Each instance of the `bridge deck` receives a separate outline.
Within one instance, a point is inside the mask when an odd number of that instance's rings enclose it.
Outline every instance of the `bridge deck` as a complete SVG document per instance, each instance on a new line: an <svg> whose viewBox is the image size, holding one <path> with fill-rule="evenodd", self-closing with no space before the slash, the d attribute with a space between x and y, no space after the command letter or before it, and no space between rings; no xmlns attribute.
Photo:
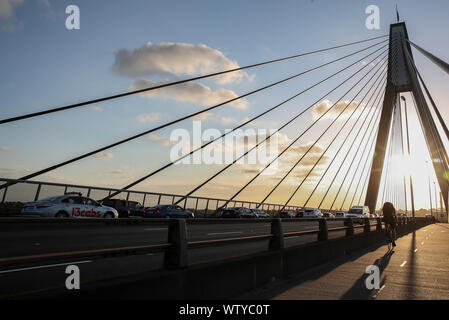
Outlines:
<svg viewBox="0 0 449 320"><path fill-rule="evenodd" d="M386 246L379 246L348 255L344 258L325 264L291 278L239 297L241 299L280 299L284 300L323 299L449 299L449 224L434 224L420 229L397 240L397 246L392 253L388 256ZM366 277L365 270L368 265L377 265L380 270L380 289L367 290L365 284Z"/></svg>

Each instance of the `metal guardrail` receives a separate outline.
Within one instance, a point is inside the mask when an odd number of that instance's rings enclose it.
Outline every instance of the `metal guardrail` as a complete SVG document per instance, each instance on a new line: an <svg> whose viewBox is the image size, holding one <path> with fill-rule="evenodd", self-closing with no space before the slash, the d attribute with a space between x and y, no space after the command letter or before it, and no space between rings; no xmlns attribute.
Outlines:
<svg viewBox="0 0 449 320"><path fill-rule="evenodd" d="M206 201L204 211L206 215L209 210L216 210L220 207L220 203L225 204L228 200L226 199L196 196L188 196L176 194L162 193L142 191L117 189L84 185L68 184L48 182L23 180L4 178L0 178L0 182L14 182L18 183L12 187L16 188L21 185L35 185L36 189L33 196L27 201L35 201L39 200L42 191L42 187L48 186L51 187L60 187L64 188L64 193L68 191L69 188L86 190L85 196L90 197L92 192L97 191L106 191L110 195L114 192L126 193L126 201L128 201L132 195L138 195L142 197L141 203L144 206L149 197L153 195L157 199L153 205L166 204L174 204L176 199L185 198L182 205L185 210L189 200L194 200L195 206L191 209L196 213L199 211L198 206L200 201ZM242 201L236 200L228 203L228 207L246 206L248 208L254 208L259 205L262 205L258 208L266 211L279 211L284 206L281 204L267 203L263 203L251 201ZM0 204L7 201L8 187L4 189L0 190ZM293 210L300 209L303 207L290 205L285 207L285 210ZM161 203L162 197L166 197L170 199L169 203ZM216 202L216 206L212 206L211 202Z"/></svg>
<svg viewBox="0 0 449 320"><path fill-rule="evenodd" d="M97 259L129 255L136 255L164 252L164 262L163 267L168 270L188 267L188 249L211 247L256 241L269 241L268 250L280 250L284 248L284 239L289 237L316 234L318 241L327 241L330 232L345 231L345 237L353 236L356 228L364 228L363 233L369 233L374 226L380 232L383 228L382 218L363 218L363 224L355 226L353 222L361 219L348 218L290 219L271 218L267 219L145 219L77 219L55 218L24 219L18 218L1 218L0 223L78 223L82 224L87 223L115 225L135 223L166 225L168 229L168 239L167 243L107 249L86 250L3 258L0 258L0 267L6 267L41 262L52 263L70 261L74 259ZM271 234L220 239L193 241L187 241L187 224L193 225L197 224L238 223L267 223L271 224ZM290 223L309 221L318 222L318 229L289 232L284 232L282 223ZM398 219L398 226L412 224L411 228L416 226L417 222L428 224L435 221L429 218L406 218L402 217ZM328 228L328 221L343 221L345 226Z"/></svg>

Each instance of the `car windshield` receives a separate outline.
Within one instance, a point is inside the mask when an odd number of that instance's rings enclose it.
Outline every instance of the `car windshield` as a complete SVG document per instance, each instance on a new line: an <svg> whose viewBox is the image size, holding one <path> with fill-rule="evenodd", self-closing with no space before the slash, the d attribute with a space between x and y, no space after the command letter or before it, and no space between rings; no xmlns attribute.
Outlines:
<svg viewBox="0 0 449 320"><path fill-rule="evenodd" d="M348 213L353 214L362 214L362 209L350 209Z"/></svg>

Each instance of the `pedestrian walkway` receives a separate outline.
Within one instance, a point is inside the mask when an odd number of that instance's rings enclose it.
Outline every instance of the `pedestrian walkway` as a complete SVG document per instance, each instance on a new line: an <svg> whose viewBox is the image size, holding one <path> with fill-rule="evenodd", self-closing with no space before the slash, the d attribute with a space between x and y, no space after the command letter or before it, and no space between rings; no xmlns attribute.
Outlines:
<svg viewBox="0 0 449 320"><path fill-rule="evenodd" d="M301 273L291 278L270 285L266 287L238 297L240 299L268 299L291 300L322 299L432 299L449 299L449 224L432 224L397 239L397 247L388 255L386 245L378 245L359 252L355 252L342 258ZM369 265L378 265L380 273L380 289L367 290L365 283L368 275L365 271Z"/></svg>

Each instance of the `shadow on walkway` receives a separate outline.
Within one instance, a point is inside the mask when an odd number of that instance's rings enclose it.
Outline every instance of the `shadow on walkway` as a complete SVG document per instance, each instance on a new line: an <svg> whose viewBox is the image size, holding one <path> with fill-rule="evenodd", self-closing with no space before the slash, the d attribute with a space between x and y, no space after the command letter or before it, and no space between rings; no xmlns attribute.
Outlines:
<svg viewBox="0 0 449 320"><path fill-rule="evenodd" d="M373 245L369 248L358 250L355 252L349 253L345 256L318 266L311 268L313 269L306 270L297 275L293 275L293 276L277 283L271 284L266 287L255 290L237 297L239 299L261 299L263 300L272 299L293 288L305 282L318 279L331 272L339 266L348 262L356 260L368 253L375 251L379 248L385 246L385 242L382 241ZM392 252L386 254L375 262L374 264L379 263L384 265L381 272L383 271L388 263ZM359 296L354 299L361 299ZM363 281L363 287L365 287L364 280Z"/></svg>

